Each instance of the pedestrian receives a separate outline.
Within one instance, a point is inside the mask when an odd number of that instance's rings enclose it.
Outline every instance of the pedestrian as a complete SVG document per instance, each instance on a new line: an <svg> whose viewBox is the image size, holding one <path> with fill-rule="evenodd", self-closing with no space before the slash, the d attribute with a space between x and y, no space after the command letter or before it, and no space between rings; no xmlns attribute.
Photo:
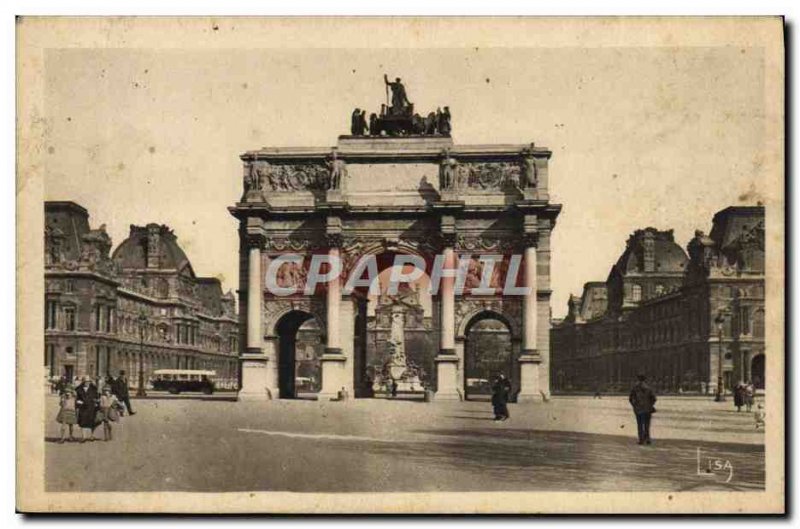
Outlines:
<svg viewBox="0 0 800 529"><path fill-rule="evenodd" d="M110 387L105 386L99 399L99 408L97 412L96 422L103 424L104 441L108 441L112 440L112 428L111 423L119 420L119 410L122 406L117 397L112 394Z"/></svg>
<svg viewBox="0 0 800 529"><path fill-rule="evenodd" d="M135 414L130 404L129 387L128 381L126 377L126 372L120 369L118 378L112 378L111 385L111 390L118 400L125 405L127 412L131 416Z"/></svg>
<svg viewBox="0 0 800 529"><path fill-rule="evenodd" d="M60 395L69 387L69 383L68 382L67 377L62 375L56 384L56 392Z"/></svg>
<svg viewBox="0 0 800 529"><path fill-rule="evenodd" d="M749 379L744 387L744 401L746 408L747 412L751 412L754 401L755 390L754 386Z"/></svg>
<svg viewBox="0 0 800 529"><path fill-rule="evenodd" d="M95 441L94 430L97 425L96 420L96 416L99 396L96 387L88 376L84 376L81 384L76 390L77 418L77 422L82 430L82 437L81 442L85 442L88 434L88 440Z"/></svg>
<svg viewBox="0 0 800 529"><path fill-rule="evenodd" d="M392 378L391 383L391 395L392 399L397 397L398 388L398 384L396 380Z"/></svg>
<svg viewBox="0 0 800 529"><path fill-rule="evenodd" d="M75 424L77 424L76 398L75 391L71 388L65 388L60 396L59 411L56 420L60 425L60 438L58 442L60 444L65 443L67 429L69 432L69 441L75 441L73 429Z"/></svg>
<svg viewBox="0 0 800 529"><path fill-rule="evenodd" d="M510 383L503 374L499 374L496 378L495 383L492 388L492 398L491 400L495 417L494 421L506 421L510 416L507 404L508 404L511 387Z"/></svg>
<svg viewBox="0 0 800 529"><path fill-rule="evenodd" d="M757 431L761 427L765 427L765 421L766 413L761 403L759 403L755 412L754 411L755 427Z"/></svg>
<svg viewBox="0 0 800 529"><path fill-rule="evenodd" d="M637 381L630 392L629 401L636 416L638 433L638 444L651 444L650 427L652 413L656 411L654 405L657 399L654 392L646 382L646 376L640 373L637 377Z"/></svg>
<svg viewBox="0 0 800 529"><path fill-rule="evenodd" d="M739 413L744 403L744 389L743 384L740 380L740 382L736 384L735 388L733 390L734 401L734 405Z"/></svg>

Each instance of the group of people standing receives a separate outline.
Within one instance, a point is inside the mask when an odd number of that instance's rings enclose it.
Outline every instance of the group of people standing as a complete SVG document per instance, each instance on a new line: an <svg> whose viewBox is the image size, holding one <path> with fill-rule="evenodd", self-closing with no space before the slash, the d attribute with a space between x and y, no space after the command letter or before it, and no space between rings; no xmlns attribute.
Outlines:
<svg viewBox="0 0 800 529"><path fill-rule="evenodd" d="M126 410L129 415L135 414L131 406L127 379L124 371L120 371L117 377L110 375L105 379L99 377L95 382L88 376L82 377L80 384L74 387L64 376L56 386L59 396L59 410L56 420L61 426L59 443L64 443L68 431L70 441L75 441L74 428L77 424L82 434L79 442L96 441L95 431L101 424L103 428L103 440L108 441L112 440L112 423L119 421Z"/></svg>
<svg viewBox="0 0 800 529"><path fill-rule="evenodd" d="M749 381L745 382L739 382L735 387L733 391L734 404L737 409L737 412L741 412L741 407L746 407L746 412L751 412L754 404L755 394L755 386Z"/></svg>

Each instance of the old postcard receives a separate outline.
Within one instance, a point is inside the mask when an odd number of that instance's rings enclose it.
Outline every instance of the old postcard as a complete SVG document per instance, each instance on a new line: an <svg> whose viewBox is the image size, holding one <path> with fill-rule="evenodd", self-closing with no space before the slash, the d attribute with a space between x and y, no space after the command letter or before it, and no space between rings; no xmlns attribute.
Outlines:
<svg viewBox="0 0 800 529"><path fill-rule="evenodd" d="M337 513L780 513L784 511L784 21L779 18L21 18L17 21L18 92L17 257L18 283L17 507L27 512Z"/></svg>

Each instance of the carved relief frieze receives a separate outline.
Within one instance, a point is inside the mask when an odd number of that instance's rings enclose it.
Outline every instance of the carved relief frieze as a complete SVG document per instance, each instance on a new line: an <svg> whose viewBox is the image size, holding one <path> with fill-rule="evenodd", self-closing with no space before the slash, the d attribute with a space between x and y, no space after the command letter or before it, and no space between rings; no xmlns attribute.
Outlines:
<svg viewBox="0 0 800 529"><path fill-rule="evenodd" d="M460 171L459 178L461 188L467 189L487 191L501 191L510 188L518 188L520 185L520 180L522 173L522 169L519 163L513 162L471 162L469 163L464 163L459 166Z"/></svg>
<svg viewBox="0 0 800 529"><path fill-rule="evenodd" d="M245 191L256 190L261 190L273 192L289 192L305 190L310 191L327 189L332 170L324 161L301 163L274 163L261 160L250 162L249 171L245 171L244 187Z"/></svg>

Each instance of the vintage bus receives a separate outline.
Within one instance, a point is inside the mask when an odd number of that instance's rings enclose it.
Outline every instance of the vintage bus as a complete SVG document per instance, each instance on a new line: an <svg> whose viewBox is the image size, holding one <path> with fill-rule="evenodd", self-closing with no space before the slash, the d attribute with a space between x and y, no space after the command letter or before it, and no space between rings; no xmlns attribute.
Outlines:
<svg viewBox="0 0 800 529"><path fill-rule="evenodd" d="M178 394L182 392L201 392L205 394L212 394L215 389L215 384L213 380L216 375L216 371L202 370L161 369L153 372L151 383L154 390L167 391L173 394Z"/></svg>

